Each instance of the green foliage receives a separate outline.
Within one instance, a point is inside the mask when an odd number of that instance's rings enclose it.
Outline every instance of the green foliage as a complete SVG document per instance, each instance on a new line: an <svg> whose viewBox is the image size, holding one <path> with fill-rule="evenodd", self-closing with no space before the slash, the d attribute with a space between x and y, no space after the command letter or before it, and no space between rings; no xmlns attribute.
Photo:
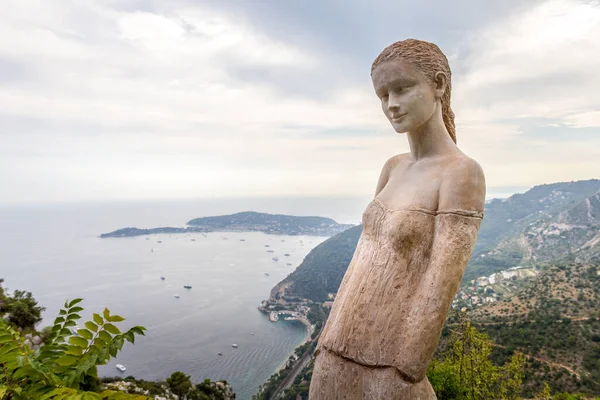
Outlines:
<svg viewBox="0 0 600 400"><path fill-rule="evenodd" d="M6 296L2 290L0 301L0 313L4 314L8 312L9 316L8 321L15 327L24 330L32 330L38 322L42 319L41 314L46 308L39 306L39 305L30 292L15 290L12 296Z"/></svg>
<svg viewBox="0 0 600 400"><path fill-rule="evenodd" d="M121 350L125 341L133 343L136 335L144 335L145 327L135 326L122 334L111 322L123 321L122 317L110 314L109 310L105 309L102 316L94 314L94 326L85 323L86 329L78 329L78 336L72 335L69 328L75 327L83 308L78 305L83 299L76 299L65 303L46 338L45 344L35 352L25 343L22 335L5 322L0 320L0 395L0 400L57 399L97 400L102 399L118 400L123 399L147 399L143 396L133 396L113 391L93 392L99 389L99 383L97 379L97 366L105 364Z"/></svg>
<svg viewBox="0 0 600 400"><path fill-rule="evenodd" d="M545 382L543 382L543 390L537 394L536 393L535 400L552 400L551 390L550 389L549 385Z"/></svg>
<svg viewBox="0 0 600 400"><path fill-rule="evenodd" d="M513 356L510 362L502 366L497 366L492 363L490 357L493 343L486 334L478 332L467 319L463 318L455 331L450 335L449 344L449 349L443 361L432 362L428 371L427 375L439 399L477 400L496 399L517 399L523 377L524 356L518 353Z"/></svg>
<svg viewBox="0 0 600 400"><path fill-rule="evenodd" d="M172 375L166 380L167 384L170 390L175 394L182 397L187 395L192 389L192 384L189 375L185 375L183 372L177 371L172 373Z"/></svg>
<svg viewBox="0 0 600 400"><path fill-rule="evenodd" d="M199 384L197 384L188 397L188 399L193 400L224 400L229 398L230 396L226 393L225 386L228 383L226 381L212 382L208 378Z"/></svg>

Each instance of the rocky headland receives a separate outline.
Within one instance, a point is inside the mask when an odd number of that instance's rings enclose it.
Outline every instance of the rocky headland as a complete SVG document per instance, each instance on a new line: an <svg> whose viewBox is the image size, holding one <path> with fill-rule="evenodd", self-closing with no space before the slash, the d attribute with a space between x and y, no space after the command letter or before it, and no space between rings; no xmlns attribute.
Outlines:
<svg viewBox="0 0 600 400"><path fill-rule="evenodd" d="M158 234L200 233L213 232L241 232L254 231L278 235L301 235L324 236L333 236L353 226L348 224L340 224L329 218L314 216L296 216L261 213L249 211L227 215L196 218L188 221L185 227L161 227L146 229L142 229L134 227L121 228L112 232L100 234L100 238L113 238L128 237Z"/></svg>

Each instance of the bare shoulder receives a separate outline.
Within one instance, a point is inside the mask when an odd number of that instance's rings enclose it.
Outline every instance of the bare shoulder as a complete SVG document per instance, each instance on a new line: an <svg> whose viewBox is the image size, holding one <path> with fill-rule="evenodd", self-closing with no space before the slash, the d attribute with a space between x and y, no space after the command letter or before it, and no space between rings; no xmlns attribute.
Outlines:
<svg viewBox="0 0 600 400"><path fill-rule="evenodd" d="M397 166L408 162L411 160L411 154L409 153L401 153L403 154L398 154L392 157L387 160L384 166L384 171L386 168L388 172L392 170Z"/></svg>
<svg viewBox="0 0 600 400"><path fill-rule="evenodd" d="M479 163L465 155L461 154L451 160L445 168L444 175L440 189L440 194L439 209L458 209L478 211L483 211L485 202L486 187L484 173Z"/></svg>
<svg viewBox="0 0 600 400"><path fill-rule="evenodd" d="M388 159L385 163L380 174L375 194L375 197L381 192L387 183L389 179L391 173L398 165L406 163L410 160L410 153L403 153L394 156Z"/></svg>

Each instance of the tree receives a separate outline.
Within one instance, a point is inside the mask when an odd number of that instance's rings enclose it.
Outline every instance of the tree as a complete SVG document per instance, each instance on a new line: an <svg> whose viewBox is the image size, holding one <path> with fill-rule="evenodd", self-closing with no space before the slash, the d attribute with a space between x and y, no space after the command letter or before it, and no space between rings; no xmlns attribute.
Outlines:
<svg viewBox="0 0 600 400"><path fill-rule="evenodd" d="M545 382L543 382L544 387L542 391L535 396L535 400L552 400L551 390L550 389L549 385Z"/></svg>
<svg viewBox="0 0 600 400"><path fill-rule="evenodd" d="M115 324L125 319L117 315L111 315L109 310L105 308L102 315L93 314L93 321L84 322L85 328L77 330L76 336L69 329L76 326L83 308L78 305L83 299L75 299L66 302L55 321L43 347L35 351L25 344L23 336L4 320L0 320L0 400L59 399L90 400L149 399L145 396L129 395L124 393L106 390L99 393L88 390L98 390L97 379L97 366L105 364L121 350L126 340L134 344L136 335L144 335L145 328L136 325L122 334Z"/></svg>
<svg viewBox="0 0 600 400"><path fill-rule="evenodd" d="M175 394L183 398L185 398L189 393L193 386L190 379L190 375L186 375L182 372L176 371L166 380L167 384L170 390Z"/></svg>
<svg viewBox="0 0 600 400"><path fill-rule="evenodd" d="M449 349L443 361L439 362L432 362L427 374L428 378L440 400L450 399L471 400L502 399L517 399L523 379L523 373L525 358L522 354L517 353L512 357L511 361L503 366L495 366L490 359L493 343L486 334L478 332L464 316L459 320L457 329L452 332L449 341Z"/></svg>
<svg viewBox="0 0 600 400"><path fill-rule="evenodd" d="M35 300L30 292L15 290L12 296L6 296L3 301L1 298L0 311L2 313L9 313L9 322L14 325L14 326L23 330L29 329L33 329L37 323L41 321L41 312L45 310L45 308L38 305L37 301Z"/></svg>

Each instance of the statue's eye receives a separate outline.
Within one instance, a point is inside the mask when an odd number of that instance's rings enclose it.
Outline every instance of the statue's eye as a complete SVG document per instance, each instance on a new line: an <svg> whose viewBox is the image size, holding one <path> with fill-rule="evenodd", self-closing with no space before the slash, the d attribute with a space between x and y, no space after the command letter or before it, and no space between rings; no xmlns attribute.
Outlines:
<svg viewBox="0 0 600 400"><path fill-rule="evenodd" d="M381 98L383 101L387 101L389 99L389 95L390 94L386 93L382 95Z"/></svg>

